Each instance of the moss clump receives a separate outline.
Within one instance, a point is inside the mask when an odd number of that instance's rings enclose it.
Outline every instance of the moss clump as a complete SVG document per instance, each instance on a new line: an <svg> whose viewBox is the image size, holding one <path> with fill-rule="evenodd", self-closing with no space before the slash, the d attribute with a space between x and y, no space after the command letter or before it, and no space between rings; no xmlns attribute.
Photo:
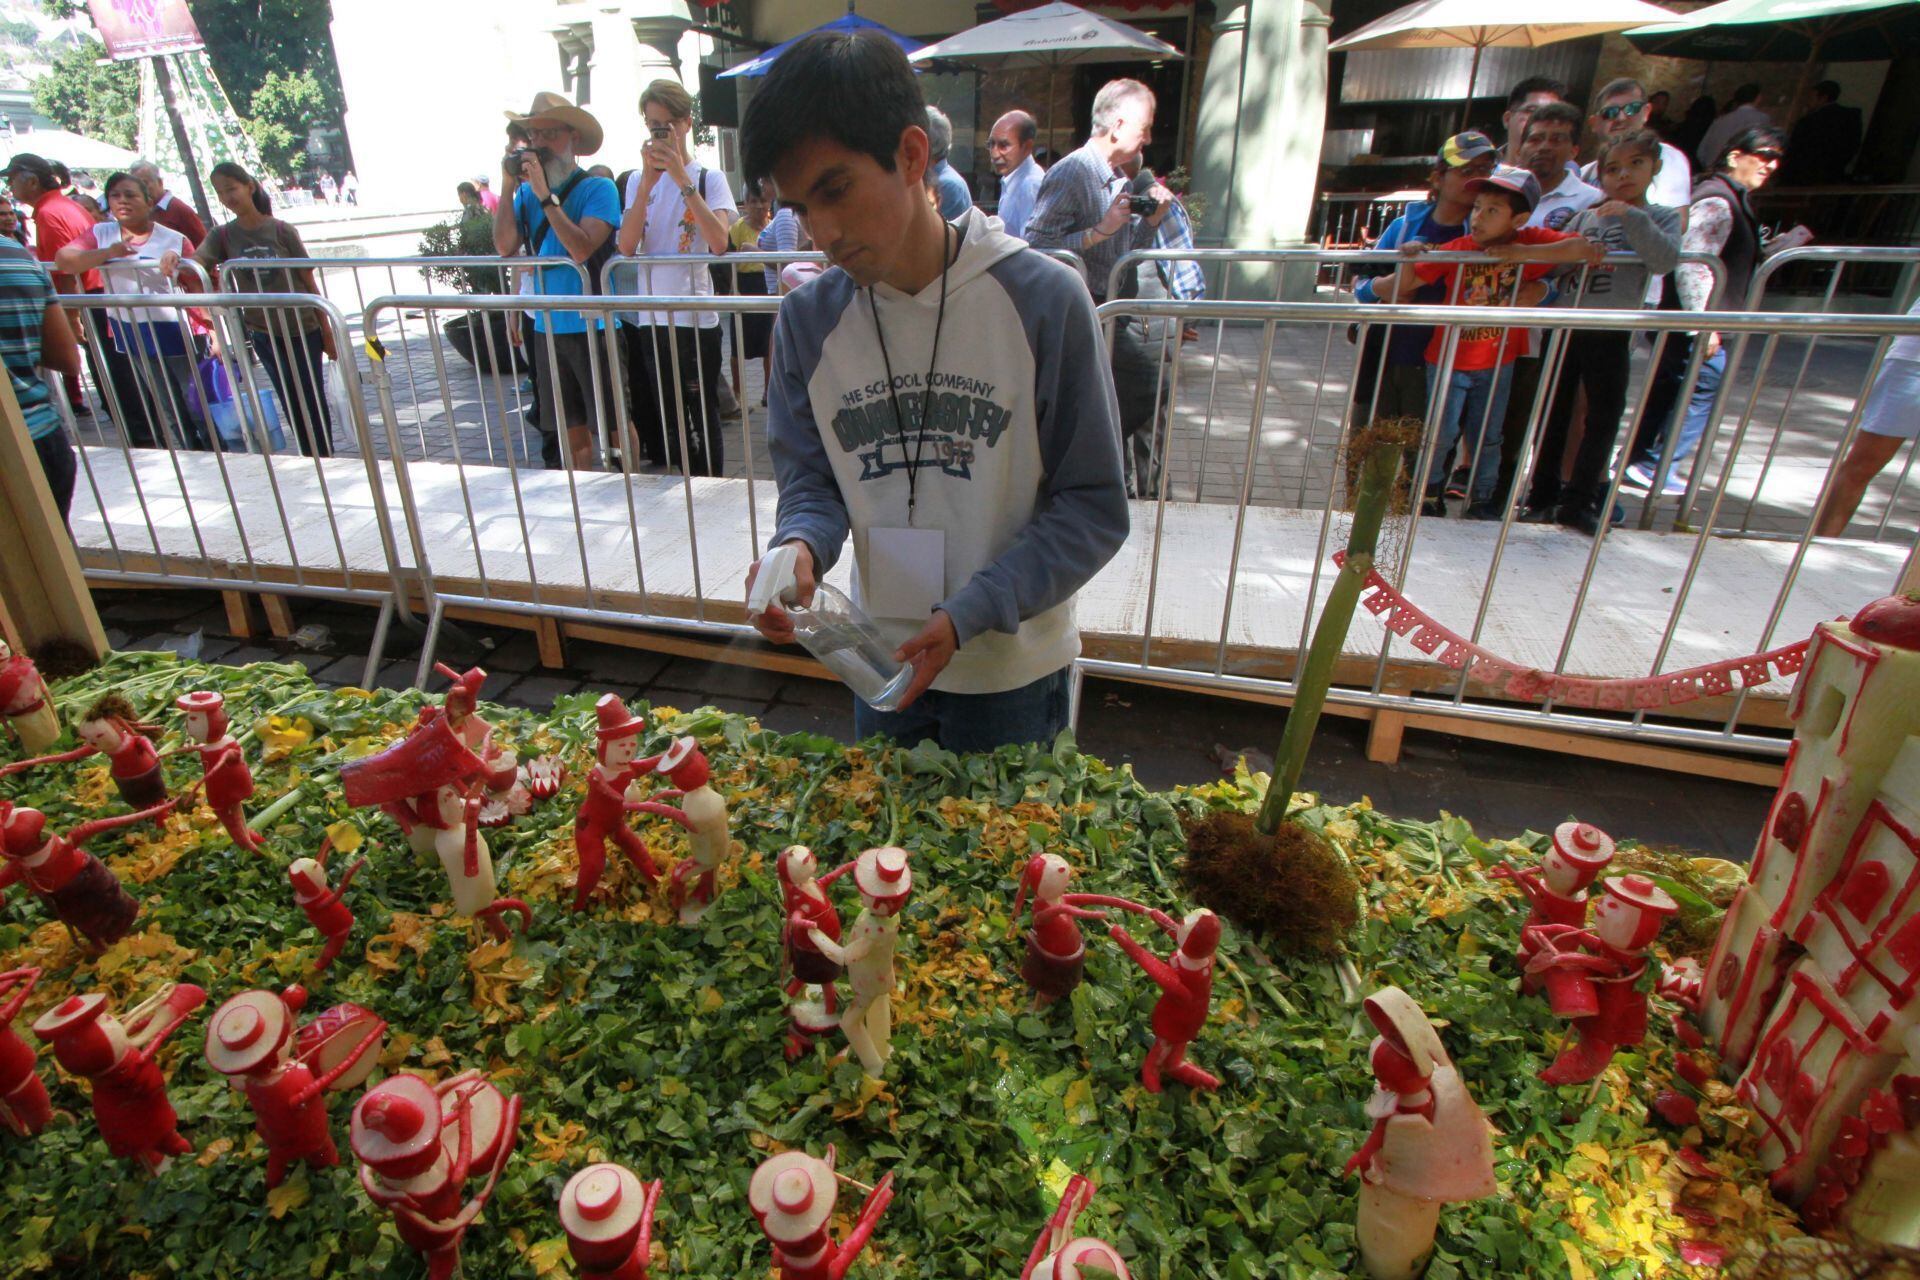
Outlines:
<svg viewBox="0 0 1920 1280"><path fill-rule="evenodd" d="M1323 836L1292 823L1282 823L1273 837L1259 833L1250 814L1219 810L1194 822L1188 829L1188 853L1182 873L1198 901L1243 928L1266 936L1275 951L1291 955L1330 955L1339 951L1342 938L1359 921L1358 885L1347 863Z"/></svg>

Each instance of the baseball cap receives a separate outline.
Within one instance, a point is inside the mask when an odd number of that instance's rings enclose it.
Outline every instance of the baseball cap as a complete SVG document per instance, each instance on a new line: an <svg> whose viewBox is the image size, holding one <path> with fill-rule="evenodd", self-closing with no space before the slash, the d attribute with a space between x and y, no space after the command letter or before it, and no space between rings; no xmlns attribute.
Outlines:
<svg viewBox="0 0 1920 1280"><path fill-rule="evenodd" d="M1451 168L1459 168L1481 156L1495 153L1497 149L1488 136L1478 131L1466 131L1450 137L1444 142L1436 158L1436 164Z"/></svg>
<svg viewBox="0 0 1920 1280"><path fill-rule="evenodd" d="M1537 207L1541 196L1539 181L1531 172L1517 167L1503 165L1497 167L1492 175L1474 180L1466 185L1465 191L1473 193L1489 188L1507 191L1520 195L1529 210Z"/></svg>
<svg viewBox="0 0 1920 1280"><path fill-rule="evenodd" d="M53 185L54 173L50 162L36 154L21 152L15 154L0 173L0 177L12 177L15 173L24 171L36 177L45 185Z"/></svg>

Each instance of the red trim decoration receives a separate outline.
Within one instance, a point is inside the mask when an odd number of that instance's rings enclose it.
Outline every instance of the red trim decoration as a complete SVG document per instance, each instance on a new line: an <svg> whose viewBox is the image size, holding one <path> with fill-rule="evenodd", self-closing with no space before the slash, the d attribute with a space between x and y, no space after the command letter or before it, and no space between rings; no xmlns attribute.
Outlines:
<svg viewBox="0 0 1920 1280"><path fill-rule="evenodd" d="M1505 696L1530 703L1551 700L1572 707L1622 711L1655 709L1730 693L1736 687L1750 689L1769 683L1775 676L1794 677L1802 668L1809 642L1805 640L1757 654L1708 664L1649 678L1590 679L1556 675L1509 661L1443 626L1400 594L1378 571L1369 571L1361 604L1395 636L1409 637L1414 648L1481 683L1502 685ZM1344 564L1344 552L1334 552L1335 565Z"/></svg>

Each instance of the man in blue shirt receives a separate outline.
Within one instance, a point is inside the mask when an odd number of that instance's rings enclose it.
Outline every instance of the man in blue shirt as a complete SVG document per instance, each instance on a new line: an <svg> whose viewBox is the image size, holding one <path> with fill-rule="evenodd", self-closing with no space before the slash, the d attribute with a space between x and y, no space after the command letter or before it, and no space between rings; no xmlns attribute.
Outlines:
<svg viewBox="0 0 1920 1280"><path fill-rule="evenodd" d="M989 137L990 163L1001 181L997 212L1008 235L1024 238L1025 224L1033 208L1044 172L1033 155L1038 127L1032 115L1016 109L1005 114L993 124Z"/></svg>
<svg viewBox="0 0 1920 1280"><path fill-rule="evenodd" d="M557 266L540 268L533 293L562 296L598 292L598 269L611 253L611 239L621 218L619 194L612 180L581 171L576 159L599 151L604 133L594 117L555 93L541 92L527 114L508 117L525 130L532 145L513 149L502 159L505 182L518 185L511 201L501 201L494 211L494 235L497 252L510 258L525 249L535 256L568 257L579 269ZM609 318L576 311L535 311L533 357L543 401L557 410L551 417L564 427L574 469L592 469L595 462L593 425L597 412L607 415L610 436L618 437L623 399L614 391L609 350L594 352L590 345ZM547 460L550 467L559 460L550 447ZM553 423L543 419L542 429L552 434Z"/></svg>
<svg viewBox="0 0 1920 1280"><path fill-rule="evenodd" d="M63 522L67 518L75 484L76 466L72 447L46 384L38 374L41 368L77 377L81 366L78 348L45 268L30 252L9 240L0 242L0 357Z"/></svg>
<svg viewBox="0 0 1920 1280"><path fill-rule="evenodd" d="M937 192L939 210L942 218L951 222L963 216L972 205L971 193L965 178L952 168L947 159L952 140L952 128L949 118L936 107L927 106L927 131L932 149L932 161L927 184Z"/></svg>

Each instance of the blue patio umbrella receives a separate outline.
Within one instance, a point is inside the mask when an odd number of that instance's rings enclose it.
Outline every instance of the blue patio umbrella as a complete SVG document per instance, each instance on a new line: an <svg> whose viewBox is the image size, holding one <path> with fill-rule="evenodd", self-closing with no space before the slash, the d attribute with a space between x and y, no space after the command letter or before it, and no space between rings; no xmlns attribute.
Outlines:
<svg viewBox="0 0 1920 1280"><path fill-rule="evenodd" d="M838 32L851 33L866 30L877 31L890 39L909 55L924 47L925 42L900 34L880 23L862 17L851 11L843 16L765 51L752 59L720 72L720 77L764 76L782 55L801 39L820 32Z"/></svg>

